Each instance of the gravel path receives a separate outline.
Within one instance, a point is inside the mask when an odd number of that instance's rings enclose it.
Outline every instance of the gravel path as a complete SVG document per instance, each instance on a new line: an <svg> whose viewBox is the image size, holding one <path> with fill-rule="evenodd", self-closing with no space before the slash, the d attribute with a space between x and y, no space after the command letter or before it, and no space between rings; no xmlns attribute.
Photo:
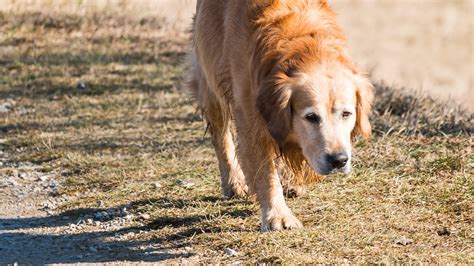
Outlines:
<svg viewBox="0 0 474 266"><path fill-rule="evenodd" d="M61 176L50 172L46 175L42 174L42 169L30 163L13 163L8 161L9 154L5 153L0 144L0 164L1 168L0 185L0 193L2 197L0 204L0 264L10 264L16 262L22 264L112 262L158 262L163 261L181 263L189 262L195 255L190 247L185 247L174 249L163 249L153 241L146 240L147 229L142 222L148 219L148 215L136 212L129 206L123 206L116 208L104 208L101 201L97 202L97 208L85 209L77 209L73 211L60 212L56 208L74 198L59 195ZM6 141L0 138L0 143Z"/></svg>

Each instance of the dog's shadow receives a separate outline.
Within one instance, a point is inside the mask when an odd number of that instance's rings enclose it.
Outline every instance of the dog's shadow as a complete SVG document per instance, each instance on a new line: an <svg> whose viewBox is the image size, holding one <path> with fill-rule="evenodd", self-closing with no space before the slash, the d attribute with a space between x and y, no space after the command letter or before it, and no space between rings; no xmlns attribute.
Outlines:
<svg viewBox="0 0 474 266"><path fill-rule="evenodd" d="M120 261L141 261L158 262L170 259L184 259L197 255L192 249L186 248L194 236L205 233L214 233L233 229L212 226L212 220L223 215L236 218L244 218L253 214L251 210L235 210L232 206L242 203L238 200L223 201L217 197L206 197L192 200L177 200L166 198L151 199L133 202L129 204L117 207L131 206L135 208L152 203L152 208L187 208L197 201L211 202L216 205L220 204L225 209L217 214L196 214L183 217L164 216L144 222L140 225L120 227L119 229L111 229L103 228L98 230L83 232L66 231L69 225L85 216L108 210L99 208L83 208L66 211L56 215L41 217L17 218L0 218L0 264L11 264L17 262L21 264L81 263ZM171 228L168 233L154 235L152 231L164 228ZM205 228L199 223L206 221ZM102 220L103 224L107 224L107 220ZM134 235L140 234L140 239ZM151 237L146 237L149 232Z"/></svg>

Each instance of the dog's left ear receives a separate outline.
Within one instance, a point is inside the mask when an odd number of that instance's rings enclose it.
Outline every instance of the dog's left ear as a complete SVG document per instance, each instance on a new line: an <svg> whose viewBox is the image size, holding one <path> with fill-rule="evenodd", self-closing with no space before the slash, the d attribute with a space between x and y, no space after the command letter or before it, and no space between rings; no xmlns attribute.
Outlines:
<svg viewBox="0 0 474 266"><path fill-rule="evenodd" d="M281 150L283 147L291 128L291 108L290 103L291 93L290 89L281 84L276 84L271 81L267 81L259 89L256 101L258 111L265 121L269 132L278 145Z"/></svg>
<svg viewBox="0 0 474 266"><path fill-rule="evenodd" d="M356 96L357 100L356 111L356 124L351 134L352 139L354 140L356 135L359 134L366 139L370 137L372 130L371 125L369 119L371 113L374 96L374 88L371 82L365 76L361 76L357 75L356 80Z"/></svg>

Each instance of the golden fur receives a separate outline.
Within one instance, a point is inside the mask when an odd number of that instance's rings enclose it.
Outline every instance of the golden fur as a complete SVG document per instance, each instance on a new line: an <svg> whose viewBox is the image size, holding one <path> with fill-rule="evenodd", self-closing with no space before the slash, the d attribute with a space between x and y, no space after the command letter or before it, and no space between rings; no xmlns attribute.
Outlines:
<svg viewBox="0 0 474 266"><path fill-rule="evenodd" d="M248 193L255 195L262 208L262 230L279 230L285 228L297 228L302 226L287 207L283 197L281 183L289 179L299 185L316 180L320 177L312 169L322 174L332 172L325 158L332 153L350 153L350 143L358 133L365 137L370 136L371 128L368 120L373 96L371 84L355 66L348 56L346 38L336 22L334 13L324 0L230 0L224 1L198 0L196 16L193 27L193 49L190 55L189 86L208 123L219 164L222 189L225 196L242 196ZM236 125L238 149L235 148L231 128L232 123ZM317 115L325 123L309 122L307 116ZM344 171L350 171L350 166L344 165Z"/></svg>

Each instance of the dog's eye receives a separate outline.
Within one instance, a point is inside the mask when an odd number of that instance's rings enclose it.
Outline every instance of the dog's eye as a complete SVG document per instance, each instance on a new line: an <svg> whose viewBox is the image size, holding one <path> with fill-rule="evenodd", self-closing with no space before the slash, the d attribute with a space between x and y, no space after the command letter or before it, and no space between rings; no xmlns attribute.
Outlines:
<svg viewBox="0 0 474 266"><path fill-rule="evenodd" d="M342 115L344 117L342 118L347 118L351 116L352 114L352 113L348 111L344 111Z"/></svg>
<svg viewBox="0 0 474 266"><path fill-rule="evenodd" d="M306 120L312 123L319 124L321 121L321 117L314 113L310 113L305 116L305 118Z"/></svg>

